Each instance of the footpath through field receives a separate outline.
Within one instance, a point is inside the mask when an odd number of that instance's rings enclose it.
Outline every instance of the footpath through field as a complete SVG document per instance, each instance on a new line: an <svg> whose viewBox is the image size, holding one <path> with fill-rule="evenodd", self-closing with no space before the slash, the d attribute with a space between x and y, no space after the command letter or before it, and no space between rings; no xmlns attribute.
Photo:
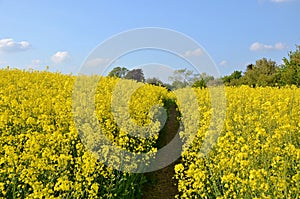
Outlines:
<svg viewBox="0 0 300 199"><path fill-rule="evenodd" d="M143 194L142 199L174 199L176 194L178 193L177 186L175 185L176 181L173 177L175 173L174 170L174 166L181 160L179 159L166 167L157 171L152 172L146 174L148 181L145 186L143 190ZM180 114L176 110L176 105L171 105L168 110L168 118L165 125L160 134L159 139L159 148L163 147L171 141L176 134L179 127L179 123L176 117Z"/></svg>

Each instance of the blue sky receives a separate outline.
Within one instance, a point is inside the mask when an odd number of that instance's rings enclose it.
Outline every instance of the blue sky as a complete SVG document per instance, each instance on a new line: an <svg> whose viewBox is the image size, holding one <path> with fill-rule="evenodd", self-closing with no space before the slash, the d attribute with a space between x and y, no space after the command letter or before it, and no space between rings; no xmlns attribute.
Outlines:
<svg viewBox="0 0 300 199"><path fill-rule="evenodd" d="M264 57L280 63L282 58L287 56L288 52L295 49L296 44L300 45L300 27L297 19L300 19L300 0L243 0L205 1L201 0L175 1L166 0L162 1L154 0L108 1L64 1L30 0L24 1L0 0L0 67L10 66L24 69L28 68L43 69L48 65L52 71L58 71L75 74L79 71L80 67L91 51L100 43L114 35L131 29L147 27L158 27L170 29L180 32L194 39L205 49L216 64L221 74L226 75L236 70L245 70L246 65ZM196 52L191 50L190 55L198 56ZM127 68L137 67L132 65Z"/></svg>

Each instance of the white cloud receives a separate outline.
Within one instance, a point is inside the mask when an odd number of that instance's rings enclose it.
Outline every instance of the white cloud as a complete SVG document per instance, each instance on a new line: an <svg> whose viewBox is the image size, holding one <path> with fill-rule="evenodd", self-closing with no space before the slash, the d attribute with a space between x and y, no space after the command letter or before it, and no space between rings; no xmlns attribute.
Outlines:
<svg viewBox="0 0 300 199"><path fill-rule="evenodd" d="M32 60L32 65L40 65L41 64L41 60L37 59L33 59L35 60Z"/></svg>
<svg viewBox="0 0 300 199"><path fill-rule="evenodd" d="M203 54L203 53L202 49L198 48L197 49L191 50L186 51L186 52L182 55L186 57L199 56Z"/></svg>
<svg viewBox="0 0 300 199"><path fill-rule="evenodd" d="M255 42L250 46L250 50L253 51L259 51L274 50L282 50L287 48L287 45L283 44L284 43L279 42L273 45L258 43L260 42Z"/></svg>
<svg viewBox="0 0 300 199"><path fill-rule="evenodd" d="M269 0L272 2L278 3L287 2L291 0Z"/></svg>
<svg viewBox="0 0 300 199"><path fill-rule="evenodd" d="M5 52L15 52L28 50L31 46L29 42L25 41L15 42L12 38L8 38L6 39L0 39L0 51Z"/></svg>
<svg viewBox="0 0 300 199"><path fill-rule="evenodd" d="M229 63L228 62L227 60L223 60L218 64L221 66L225 66Z"/></svg>
<svg viewBox="0 0 300 199"><path fill-rule="evenodd" d="M280 42L279 42L274 45L274 49L279 50L287 49L289 47L287 45Z"/></svg>
<svg viewBox="0 0 300 199"><path fill-rule="evenodd" d="M65 51L59 51L55 53L51 58L53 62L57 64L62 63L66 61L70 58L70 56L69 52Z"/></svg>
<svg viewBox="0 0 300 199"><path fill-rule="evenodd" d="M97 58L89 60L86 62L86 65L90 67L94 67L108 64L110 61L110 59L108 58Z"/></svg>
<svg viewBox="0 0 300 199"><path fill-rule="evenodd" d="M252 51L256 51L270 49L273 47L271 45L267 45L257 42L253 43L250 47L250 50Z"/></svg>
<svg viewBox="0 0 300 199"><path fill-rule="evenodd" d="M271 3L278 4L290 2L294 1L298 1L296 0L257 0L258 2L258 3L262 4L270 2Z"/></svg>

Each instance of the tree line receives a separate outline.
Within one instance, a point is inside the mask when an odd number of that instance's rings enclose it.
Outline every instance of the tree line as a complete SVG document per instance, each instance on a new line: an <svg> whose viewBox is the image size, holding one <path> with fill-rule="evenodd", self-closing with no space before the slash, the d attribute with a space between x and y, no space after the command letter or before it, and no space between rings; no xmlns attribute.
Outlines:
<svg viewBox="0 0 300 199"><path fill-rule="evenodd" d="M276 62L269 59L264 58L257 60L255 64L249 64L247 67L245 72L239 71L235 71L231 74L222 78L224 84L230 86L248 85L252 87L261 86L278 86L293 85L300 86L300 46L297 46L296 51L289 51L287 59L285 56L283 59L283 64L277 66Z"/></svg>
<svg viewBox="0 0 300 199"><path fill-rule="evenodd" d="M181 88L188 86L202 88L209 86L215 86L220 85L233 86L248 85L252 87L261 86L278 86L293 85L300 86L300 46L296 46L296 50L288 52L288 57L283 57L283 64L279 65L270 59L264 58L258 60L253 64L249 64L246 68L245 72L241 71L235 71L229 75L219 78L206 74L207 73L196 74L192 71L187 69L182 69L174 70L173 75L169 77L170 83L162 82L158 77L153 77L145 79L142 69L134 69L130 70L125 67L116 67L111 71L109 72L108 76L134 80L166 87L170 90Z"/></svg>
<svg viewBox="0 0 300 199"><path fill-rule="evenodd" d="M173 75L169 77L169 79L171 83L162 82L159 78L155 77L152 77L145 79L144 73L143 73L142 69L134 69L130 70L125 67L114 67L113 70L108 73L108 76L112 77L116 77L126 79L130 79L135 80L138 82L143 82L160 86L166 87L170 90L172 90L189 86L196 87L206 87L208 82L215 79L213 78L215 77L205 74L207 73L198 74L194 74L193 70L183 69L174 70Z"/></svg>

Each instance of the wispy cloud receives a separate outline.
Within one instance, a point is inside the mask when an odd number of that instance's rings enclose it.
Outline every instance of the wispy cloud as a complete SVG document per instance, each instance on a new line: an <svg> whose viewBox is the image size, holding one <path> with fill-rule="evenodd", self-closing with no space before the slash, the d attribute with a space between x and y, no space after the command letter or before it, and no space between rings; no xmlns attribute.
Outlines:
<svg viewBox="0 0 300 199"><path fill-rule="evenodd" d="M41 60L37 59L33 59L35 60L32 60L32 65L40 65L41 64Z"/></svg>
<svg viewBox="0 0 300 199"><path fill-rule="evenodd" d="M277 3L281 3L290 1L292 0L269 0L272 2Z"/></svg>
<svg viewBox="0 0 300 199"><path fill-rule="evenodd" d="M185 52L184 52L183 56L185 57L189 57L198 56L202 55L203 53L202 49L198 48L197 48L193 50L189 50Z"/></svg>
<svg viewBox="0 0 300 199"><path fill-rule="evenodd" d="M90 67L102 66L107 64L111 61L110 60L109 58L94 58L96 59L91 59L86 62L86 65Z"/></svg>
<svg viewBox="0 0 300 199"><path fill-rule="evenodd" d="M282 50L287 48L288 47L286 44L279 42L274 44L274 45L259 43L261 42L255 42L252 44L251 45L249 49L252 51L259 51L276 50Z"/></svg>
<svg viewBox="0 0 300 199"><path fill-rule="evenodd" d="M4 39L0 39L0 51L5 52L15 52L28 50L31 46L29 42L25 41L21 41L19 42L13 41L15 40L11 38L8 38Z"/></svg>
<svg viewBox="0 0 300 199"><path fill-rule="evenodd" d="M279 50L283 50L288 48L288 46L287 45L280 42L279 42L274 45L274 49Z"/></svg>
<svg viewBox="0 0 300 199"><path fill-rule="evenodd" d="M70 58L70 53L66 51L59 51L55 53L51 58L53 62L57 64L62 63L66 61Z"/></svg>
<svg viewBox="0 0 300 199"><path fill-rule="evenodd" d="M229 63L228 62L227 60L223 60L218 64L221 66L225 66Z"/></svg>

